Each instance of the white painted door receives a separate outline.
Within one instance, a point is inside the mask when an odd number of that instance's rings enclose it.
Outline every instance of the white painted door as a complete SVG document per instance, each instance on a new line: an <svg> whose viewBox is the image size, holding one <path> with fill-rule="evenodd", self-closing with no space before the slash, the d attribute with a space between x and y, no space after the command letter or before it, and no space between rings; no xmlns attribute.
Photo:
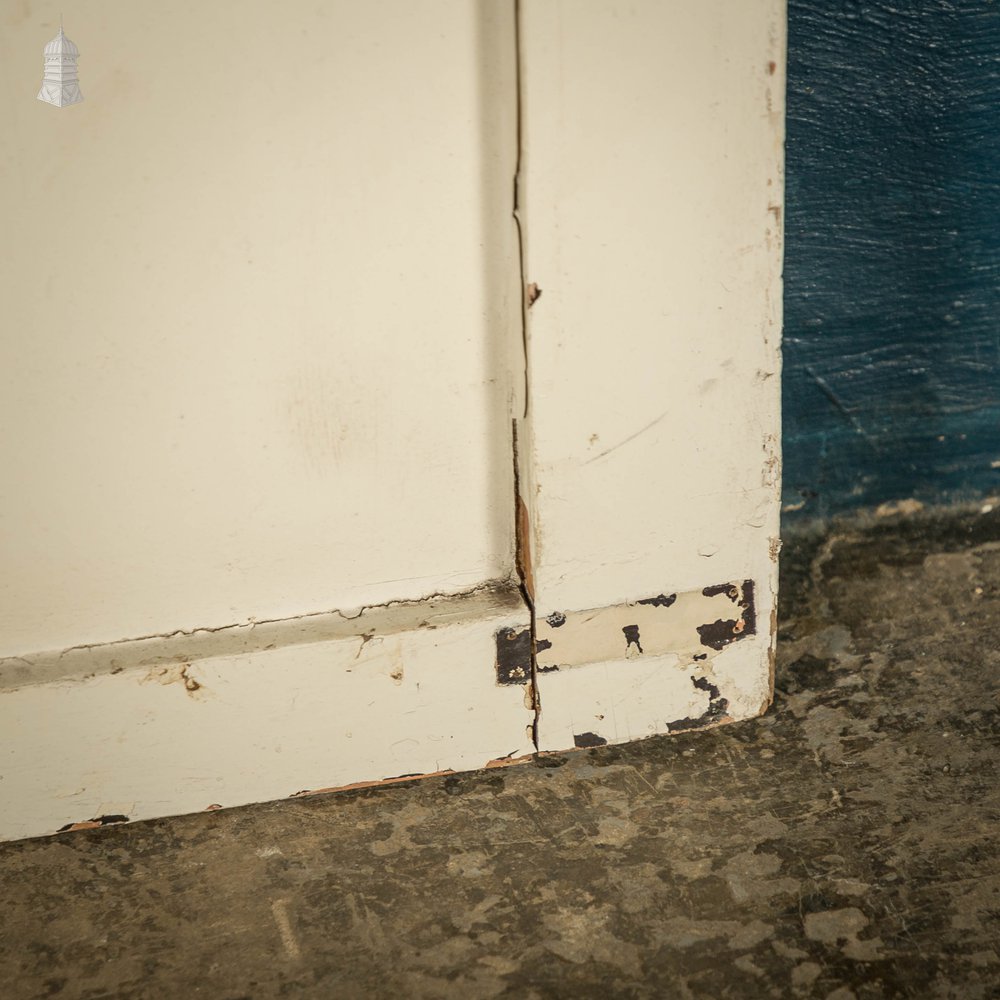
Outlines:
<svg viewBox="0 0 1000 1000"><path fill-rule="evenodd" d="M59 5L3 2L0 211L5 222L0 291L4 305L0 464L4 470L0 655L15 655L465 591L512 572L511 349L520 345L520 308L510 190L516 156L513 3L417 0L369 4L214 0L210 3L94 2L66 16L66 34L78 44L82 104L60 109L35 100L42 73L42 46L59 29Z"/></svg>
<svg viewBox="0 0 1000 1000"><path fill-rule="evenodd" d="M382 0L378 3L119 4L94 0L64 24L77 46L83 103L60 109L37 101L42 47L58 29L58 6L0 1L0 58L9 72L0 103L0 211L4 219L0 498L0 837L246 803L407 774L483 767L545 749L587 746L751 716L767 705L777 540L783 6L774 0L573 4L556 0Z"/></svg>

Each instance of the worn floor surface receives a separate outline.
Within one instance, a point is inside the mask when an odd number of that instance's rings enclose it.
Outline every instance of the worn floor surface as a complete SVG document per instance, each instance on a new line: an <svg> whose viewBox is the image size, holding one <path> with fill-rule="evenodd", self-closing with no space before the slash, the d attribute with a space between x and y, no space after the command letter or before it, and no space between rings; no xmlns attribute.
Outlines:
<svg viewBox="0 0 1000 1000"><path fill-rule="evenodd" d="M1000 516L993 514L885 525L786 549L777 697L766 718L720 729L545 758L523 766L0 846L0 997L123 998L415 997L799 997L1000 997L1000 719Z"/></svg>

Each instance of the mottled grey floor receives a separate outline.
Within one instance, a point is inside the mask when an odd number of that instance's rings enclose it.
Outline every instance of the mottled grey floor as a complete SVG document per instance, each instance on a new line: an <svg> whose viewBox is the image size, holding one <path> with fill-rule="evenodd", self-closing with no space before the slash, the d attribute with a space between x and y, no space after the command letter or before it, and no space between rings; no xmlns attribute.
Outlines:
<svg viewBox="0 0 1000 1000"><path fill-rule="evenodd" d="M68 835L0 847L0 998L375 997L827 997L1000 997L1000 790L997 785L1000 598L1000 517L989 515L885 525L786 548L777 698L768 716L749 724L536 760L529 766Z"/></svg>

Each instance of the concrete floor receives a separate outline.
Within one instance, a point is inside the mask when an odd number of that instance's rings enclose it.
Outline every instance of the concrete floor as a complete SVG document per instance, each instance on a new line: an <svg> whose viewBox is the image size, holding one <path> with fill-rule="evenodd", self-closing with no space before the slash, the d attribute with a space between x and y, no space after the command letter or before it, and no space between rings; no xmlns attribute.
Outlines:
<svg viewBox="0 0 1000 1000"><path fill-rule="evenodd" d="M882 523L786 547L777 700L766 718L719 729L544 758L524 766L67 835L0 846L0 997L124 998L423 997L824 997L833 1000L881 997L1000 998L1000 825L998 682L1000 675L1000 515L994 513Z"/></svg>

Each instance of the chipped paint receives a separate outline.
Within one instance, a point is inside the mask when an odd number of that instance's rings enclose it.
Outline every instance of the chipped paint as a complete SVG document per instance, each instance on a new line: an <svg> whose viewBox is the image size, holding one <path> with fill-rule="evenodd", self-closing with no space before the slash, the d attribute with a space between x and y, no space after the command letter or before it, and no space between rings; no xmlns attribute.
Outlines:
<svg viewBox="0 0 1000 1000"><path fill-rule="evenodd" d="M754 581L747 580L739 587L735 585L727 585L705 588L703 594L707 597L714 597L724 593L736 607L738 617L720 618L700 626L697 630L703 645L718 650L742 638L756 635L756 611L754 601Z"/></svg>
<svg viewBox="0 0 1000 1000"><path fill-rule="evenodd" d="M535 651L538 670L542 672L600 662L674 654L691 662L704 646L716 652L725 646L756 634L753 580L737 583L726 583L684 593L661 594L616 606L554 614L538 621Z"/></svg>
<svg viewBox="0 0 1000 1000"><path fill-rule="evenodd" d="M158 666L149 671L144 679L143 683L157 683L161 685L177 684L183 687L188 694L197 699L205 697L208 693L203 687L202 683L191 674L191 663L182 663L169 666Z"/></svg>
<svg viewBox="0 0 1000 1000"><path fill-rule="evenodd" d="M728 700L722 696L719 688L704 677L691 676L691 680L695 689L708 693L709 697L707 706L704 712L696 718L687 717L667 724L668 732L679 732L702 728L727 720L726 711L728 707Z"/></svg>
<svg viewBox="0 0 1000 1000"><path fill-rule="evenodd" d="M636 655L642 655L643 651L641 643L641 638L638 625L633 624L623 626L622 629L626 642L626 657L630 658Z"/></svg>
<svg viewBox="0 0 1000 1000"><path fill-rule="evenodd" d="M674 733L706 728L756 715L771 701L773 635L765 645L757 635L758 591L752 579L713 584L694 590L664 593L604 608L560 612L537 620L535 685L540 709L536 734L539 751L558 751L599 741L618 743L658 733ZM770 598L763 612L773 621L773 589L766 590Z"/></svg>
<svg viewBox="0 0 1000 1000"><path fill-rule="evenodd" d="M497 683L501 685L523 684L531 682L532 670L532 634L530 624L521 626L505 626L496 632L496 653L495 666Z"/></svg>
<svg viewBox="0 0 1000 1000"><path fill-rule="evenodd" d="M71 832L81 830L99 828L104 826L124 824L130 821L129 817L121 814L110 814L97 817L93 819L74 823L68 823L58 829L57 833Z"/></svg>
<svg viewBox="0 0 1000 1000"><path fill-rule="evenodd" d="M523 197L528 276L545 287L545 301L524 314L532 405L521 424L523 497L530 511L539 749L568 749L583 732L614 742L756 714L770 693L769 636L760 634L774 603L779 527L783 109L784 7L772 0L600 3L569 19L547 0L521 0L524 174ZM623 147L610 108L644 140ZM679 151L662 140L682 120L685 142ZM628 50L632 58L607 63L594 53ZM721 196L729 209L705 215ZM565 164L572 162L574 183L566 189ZM692 678L713 686L719 697L693 684ZM665 182L676 198L662 199ZM615 150L613 171L604 153ZM672 31L681 16L687 30Z"/></svg>

